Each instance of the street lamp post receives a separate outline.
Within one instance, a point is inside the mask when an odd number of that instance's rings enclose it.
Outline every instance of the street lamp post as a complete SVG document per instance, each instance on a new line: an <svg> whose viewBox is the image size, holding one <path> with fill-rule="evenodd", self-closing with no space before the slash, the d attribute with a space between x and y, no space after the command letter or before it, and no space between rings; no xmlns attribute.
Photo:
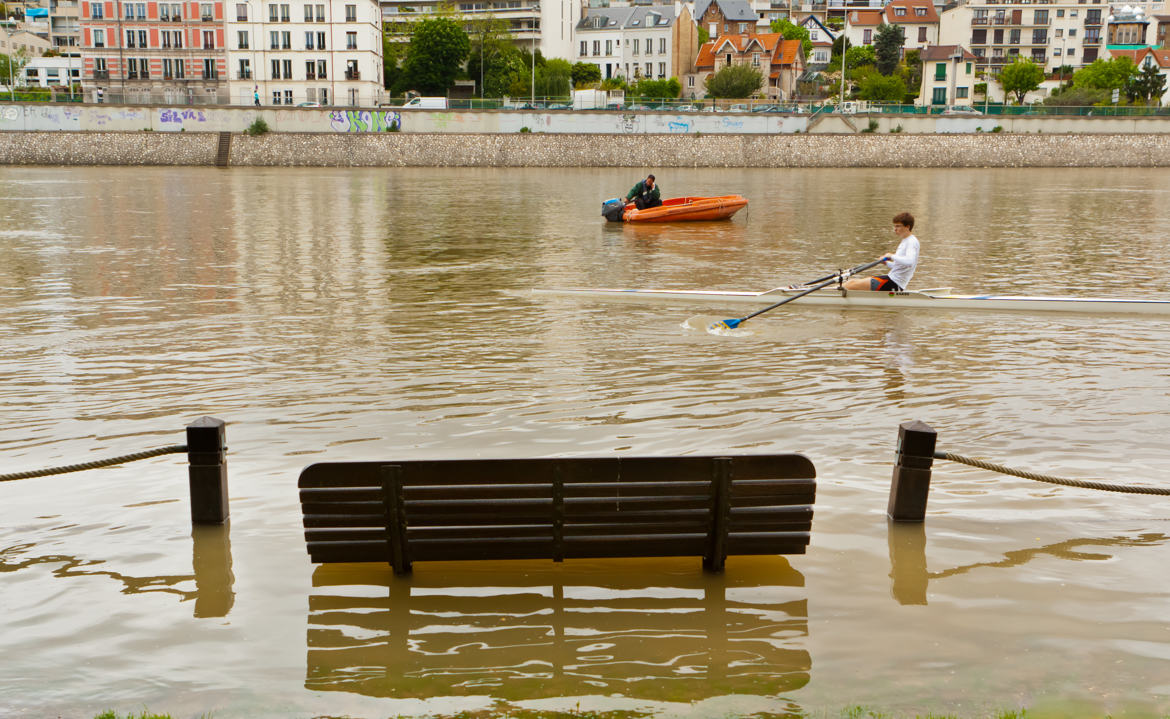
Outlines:
<svg viewBox="0 0 1170 719"><path fill-rule="evenodd" d="M848 34L849 8L848 3L846 0L845 7L844 29L842 33L841 81L841 109L842 113L845 100L845 82L846 62L848 43L847 32Z"/></svg>
<svg viewBox="0 0 1170 719"><path fill-rule="evenodd" d="M532 21L532 41L531 64L532 65L530 106L535 109L535 56L536 42L537 24L539 20L540 3L535 3L534 8L537 13L537 18Z"/></svg>

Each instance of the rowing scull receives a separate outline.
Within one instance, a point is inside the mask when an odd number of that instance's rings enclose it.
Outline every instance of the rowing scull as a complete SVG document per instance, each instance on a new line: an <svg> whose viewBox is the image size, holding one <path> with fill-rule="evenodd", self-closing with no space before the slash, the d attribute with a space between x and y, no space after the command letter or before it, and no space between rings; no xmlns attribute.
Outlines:
<svg viewBox="0 0 1170 719"><path fill-rule="evenodd" d="M846 308L895 309L942 309L1090 313L1119 313L1170 314L1170 299L1091 298L1056 296L972 295L950 293L949 289L896 292L847 291L829 288L806 296L792 304ZM702 302L713 305L738 304L767 305L800 292L803 288L781 288L760 292L701 290L630 289L613 288L584 288L580 289L534 289L533 294L585 298L600 300Z"/></svg>

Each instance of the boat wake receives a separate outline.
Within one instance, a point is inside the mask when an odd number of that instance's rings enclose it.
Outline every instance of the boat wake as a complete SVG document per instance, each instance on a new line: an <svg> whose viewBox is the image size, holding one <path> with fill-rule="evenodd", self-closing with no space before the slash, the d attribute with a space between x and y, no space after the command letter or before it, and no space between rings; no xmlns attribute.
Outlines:
<svg viewBox="0 0 1170 719"><path fill-rule="evenodd" d="M697 331L719 336L742 337L752 336L754 331L742 328L732 329L722 323L727 317L711 315L695 315L682 322L680 326L690 331Z"/></svg>

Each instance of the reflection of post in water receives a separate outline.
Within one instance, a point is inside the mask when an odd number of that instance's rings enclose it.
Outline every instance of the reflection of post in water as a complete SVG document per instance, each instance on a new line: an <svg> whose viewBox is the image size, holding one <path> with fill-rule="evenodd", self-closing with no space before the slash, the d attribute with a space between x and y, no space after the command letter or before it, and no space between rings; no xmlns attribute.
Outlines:
<svg viewBox="0 0 1170 719"><path fill-rule="evenodd" d="M196 524L192 528L193 550L193 564L195 587L195 597L194 618L226 617L234 604L234 580L230 540L230 520L220 525Z"/></svg>
<svg viewBox="0 0 1170 719"><path fill-rule="evenodd" d="M25 551L36 545L10 547L0 554L0 573L12 572L38 565L59 565L52 570L53 575L59 578L104 576L120 583L124 594L141 594L159 592L176 595L180 601L194 600L194 618L226 617L234 603L234 582L229 535L229 523L220 525L195 525L192 532L194 574L170 575L134 576L104 569L105 560L83 559L66 555L24 556ZM193 580L195 590L182 590L181 585L189 585Z"/></svg>
<svg viewBox="0 0 1170 719"><path fill-rule="evenodd" d="M1040 556L1052 556L1062 559L1076 561L1102 560L1111 559L1111 554L1080 551L1092 547L1130 547L1158 545L1167 542L1167 536L1160 533L1145 533L1135 537L1125 536L1097 538L1077 538L1038 547L1005 552L1000 560L974 563L934 572L927 571L925 525L920 523L906 523L889 520L888 525L888 540L891 563L891 593L901 605L927 604L926 595L929 581L962 574L976 569L991 568L1009 568L1023 565Z"/></svg>
<svg viewBox="0 0 1170 719"><path fill-rule="evenodd" d="M891 566L891 591L895 599L902 605L927 605L928 574L925 550L926 544L925 527L924 523L910 523L898 522L888 519L888 541Z"/></svg>
<svg viewBox="0 0 1170 719"><path fill-rule="evenodd" d="M732 693L773 695L806 685L812 662L807 650L808 620L803 577L781 557L737 558L722 575L695 572L692 560L575 561L565 565L538 563L450 563L416 568L412 576L395 578L388 569L374 569L367 565L331 565L317 568L309 604L306 688L398 697L485 693L509 700L603 692L653 699L692 700Z"/></svg>

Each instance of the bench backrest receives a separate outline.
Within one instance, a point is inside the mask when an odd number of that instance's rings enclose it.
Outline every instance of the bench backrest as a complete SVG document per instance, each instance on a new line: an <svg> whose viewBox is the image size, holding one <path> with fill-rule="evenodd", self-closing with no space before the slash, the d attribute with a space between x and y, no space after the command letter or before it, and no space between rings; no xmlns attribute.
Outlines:
<svg viewBox="0 0 1170 719"><path fill-rule="evenodd" d="M702 556L707 569L721 569L727 555L803 553L809 541L815 490L815 468L806 457L796 454L654 457L598 457L322 463L304 469L299 484L308 552L313 563L389 561L398 573L408 572L413 561L444 560L675 556Z"/></svg>

